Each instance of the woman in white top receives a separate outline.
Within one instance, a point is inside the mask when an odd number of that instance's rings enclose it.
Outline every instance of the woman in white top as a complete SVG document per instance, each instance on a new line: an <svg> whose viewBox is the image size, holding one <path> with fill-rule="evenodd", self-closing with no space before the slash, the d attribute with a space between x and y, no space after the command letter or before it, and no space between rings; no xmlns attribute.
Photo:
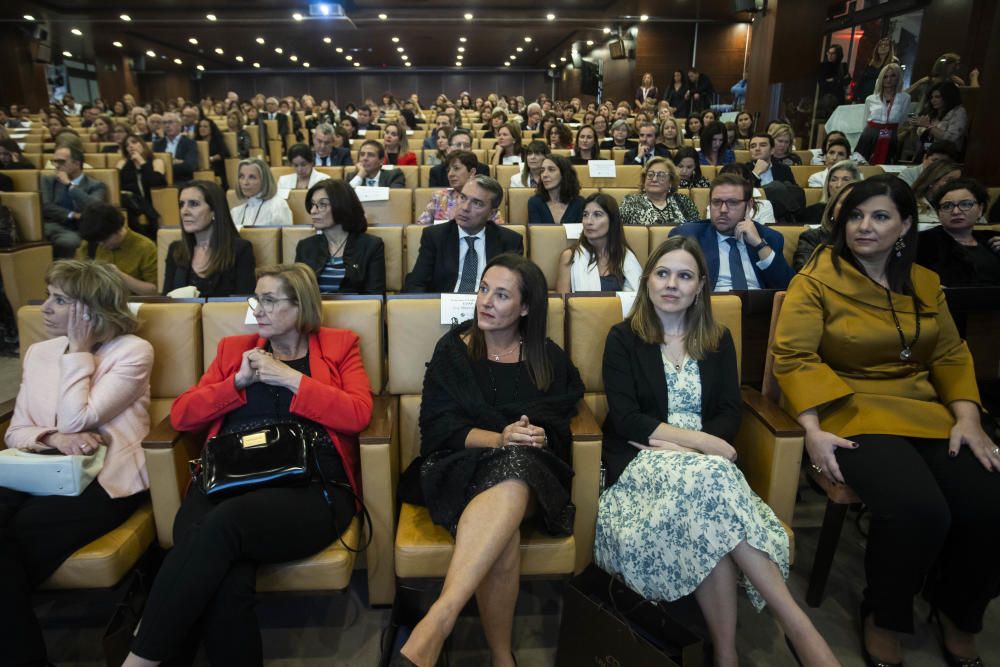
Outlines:
<svg viewBox="0 0 1000 667"><path fill-rule="evenodd" d="M525 149L525 160L520 170L511 176L509 186L511 188L536 188L539 181L543 160L552 153L547 142L539 140L532 140Z"/></svg>
<svg viewBox="0 0 1000 667"><path fill-rule="evenodd" d="M862 133L855 150L864 155L869 164L894 164L898 152L897 139L899 125L907 118L911 100L910 95L902 91L902 70L898 64L890 63L883 68L876 82L875 92L865 100L865 119L867 126Z"/></svg>
<svg viewBox="0 0 1000 667"><path fill-rule="evenodd" d="M558 293L581 292L634 292L638 287L643 269L627 244L617 202L614 197L603 193L594 193L585 200L582 218L583 227L581 235L575 244L563 251L560 257L556 287Z"/></svg>
<svg viewBox="0 0 1000 667"><path fill-rule="evenodd" d="M240 161L238 168L238 178L235 191L240 204L230 210L237 230L246 227L277 226L289 226L293 224L292 213L285 200L277 195L278 189L277 184L267 164L261 158L249 158Z"/></svg>
<svg viewBox="0 0 1000 667"><path fill-rule="evenodd" d="M315 157L311 148L307 144L299 143L290 147L287 154L288 163L295 169L294 173L282 175L277 179L277 190L309 189L314 185L331 177L314 168Z"/></svg>

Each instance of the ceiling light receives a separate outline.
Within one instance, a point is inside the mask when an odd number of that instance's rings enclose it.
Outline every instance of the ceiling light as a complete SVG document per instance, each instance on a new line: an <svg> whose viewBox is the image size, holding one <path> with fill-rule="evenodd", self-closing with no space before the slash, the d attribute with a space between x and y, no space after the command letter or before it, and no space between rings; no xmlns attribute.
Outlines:
<svg viewBox="0 0 1000 667"><path fill-rule="evenodd" d="M183 64L183 61L179 58L174 58L173 61L175 64L179 65Z"/></svg>
<svg viewBox="0 0 1000 667"><path fill-rule="evenodd" d="M456 67L460 67L462 66L462 62L460 61L456 61L455 64Z"/></svg>
<svg viewBox="0 0 1000 667"><path fill-rule="evenodd" d="M304 62L303 65L304 68L308 68L310 67L310 63L308 62Z"/></svg>
<svg viewBox="0 0 1000 667"><path fill-rule="evenodd" d="M332 42L332 38L328 36L323 38L324 43L329 44L333 43Z"/></svg>
<svg viewBox="0 0 1000 667"><path fill-rule="evenodd" d="M302 21L304 16L300 13L296 12L292 16L295 21Z"/></svg>
<svg viewBox="0 0 1000 667"><path fill-rule="evenodd" d="M72 53L68 51L63 51L62 54L65 57L69 58L73 57Z"/></svg>
<svg viewBox="0 0 1000 667"><path fill-rule="evenodd" d="M335 50L338 54L343 53L343 48L341 47L336 47Z"/></svg>
<svg viewBox="0 0 1000 667"><path fill-rule="evenodd" d="M640 14L640 21L647 21L649 18L650 17L646 14L642 14L641 16Z"/></svg>
<svg viewBox="0 0 1000 667"><path fill-rule="evenodd" d="M398 36L393 36L390 40L394 43L398 43L400 40Z"/></svg>
<svg viewBox="0 0 1000 667"><path fill-rule="evenodd" d="M129 14L121 14L120 17L121 20L126 22L130 22L132 20Z"/></svg>
<svg viewBox="0 0 1000 667"><path fill-rule="evenodd" d="M609 27L604 27L603 29L603 33L606 34L612 33L611 32L611 28Z"/></svg>
<svg viewBox="0 0 1000 667"><path fill-rule="evenodd" d="M405 62L404 65L406 67L411 67L411 63L409 62Z"/></svg>
<svg viewBox="0 0 1000 667"><path fill-rule="evenodd" d="M121 48L123 47L123 44L119 41L115 41L112 43L114 47Z"/></svg>
<svg viewBox="0 0 1000 667"><path fill-rule="evenodd" d="M253 62L252 65L255 68L260 68L261 66L259 62Z"/></svg>
<svg viewBox="0 0 1000 667"><path fill-rule="evenodd" d="M523 52L523 48L521 47L517 47L516 50L516 52L520 53Z"/></svg>
<svg viewBox="0 0 1000 667"><path fill-rule="evenodd" d="M396 48L397 52L402 53L405 51L404 47L398 47Z"/></svg>
<svg viewBox="0 0 1000 667"><path fill-rule="evenodd" d="M554 21L556 17L554 14L550 13L546 15L546 19L549 21Z"/></svg>
<svg viewBox="0 0 1000 667"><path fill-rule="evenodd" d="M358 62L354 62L356 63L353 63L354 67L359 67L362 65Z"/></svg>
<svg viewBox="0 0 1000 667"><path fill-rule="evenodd" d="M77 28L71 28L71 33L76 36L81 36L84 34Z"/></svg>
<svg viewBox="0 0 1000 667"><path fill-rule="evenodd" d="M460 54L456 56L457 61L458 60L463 60L464 58L465 57L461 54Z"/></svg>
<svg viewBox="0 0 1000 667"><path fill-rule="evenodd" d="M216 21L217 19L216 15L209 13L211 14L206 14L206 19L209 21Z"/></svg>
<svg viewBox="0 0 1000 667"><path fill-rule="evenodd" d="M408 60L408 56L406 54L402 54L401 57L401 59L405 61Z"/></svg>
<svg viewBox="0 0 1000 667"><path fill-rule="evenodd" d="M458 47L457 50L458 52L463 53L465 52L465 47Z"/></svg>
<svg viewBox="0 0 1000 667"><path fill-rule="evenodd" d="M214 52L217 54L222 55L224 54L224 50L220 47L218 47L214 49Z"/></svg>
<svg viewBox="0 0 1000 667"><path fill-rule="evenodd" d="M555 68L557 67L556 63L550 63L550 68Z"/></svg>
<svg viewBox="0 0 1000 667"><path fill-rule="evenodd" d="M257 43L261 45L264 45L265 43L265 39L262 37L257 37L256 40Z"/></svg>
<svg viewBox="0 0 1000 667"><path fill-rule="evenodd" d="M147 50L146 53L146 55L152 58L154 58L156 57L156 53L152 50Z"/></svg>
<svg viewBox="0 0 1000 667"><path fill-rule="evenodd" d="M193 45L197 45L199 43L197 39L194 37L192 37L188 39L188 42Z"/></svg>
<svg viewBox="0 0 1000 667"><path fill-rule="evenodd" d="M459 40L462 44L463 43L467 42L467 38L463 36L459 38Z"/></svg>
<svg viewBox="0 0 1000 667"><path fill-rule="evenodd" d="M35 17L33 15L29 14L24 14L23 17L26 21L35 21Z"/></svg>
<svg viewBox="0 0 1000 667"><path fill-rule="evenodd" d="M387 20L388 18L387 14L383 13L380 13L378 16L379 19L383 21Z"/></svg>
<svg viewBox="0 0 1000 667"><path fill-rule="evenodd" d="M525 36L524 39L525 42L528 43L532 42L532 38L529 36Z"/></svg>
<svg viewBox="0 0 1000 667"><path fill-rule="evenodd" d="M508 67L512 64L508 61L506 61L502 64L506 67Z"/></svg>
<svg viewBox="0 0 1000 667"><path fill-rule="evenodd" d="M280 47L275 47L274 52L280 55L281 54L283 54L283 49Z"/></svg>
<svg viewBox="0 0 1000 667"><path fill-rule="evenodd" d="M512 55L508 57L510 58L509 59L513 61L514 60L516 60L516 55Z"/></svg>
<svg viewBox="0 0 1000 667"><path fill-rule="evenodd" d="M474 18L474 15L471 13L465 13L464 16L465 20L470 21Z"/></svg>
<svg viewBox="0 0 1000 667"><path fill-rule="evenodd" d="M592 46L594 45L594 41L592 40L587 40L586 42L587 46Z"/></svg>
<svg viewBox="0 0 1000 667"><path fill-rule="evenodd" d="M353 60L353 56L349 55L345 56L345 59L350 62L351 61Z"/></svg>
<svg viewBox="0 0 1000 667"><path fill-rule="evenodd" d="M205 69L203 65L200 64L196 66L196 69L199 71L204 71Z"/></svg>
<svg viewBox="0 0 1000 667"><path fill-rule="evenodd" d="M291 55L290 54L289 58L291 62L297 62L298 60L298 59L297 55L293 55L295 54Z"/></svg>
<svg viewBox="0 0 1000 667"><path fill-rule="evenodd" d="M561 57L560 60L560 62L566 62L567 60L567 58L565 57Z"/></svg>
<svg viewBox="0 0 1000 667"><path fill-rule="evenodd" d="M236 61L241 63L244 62L244 58L242 55L238 55L234 57Z"/></svg>

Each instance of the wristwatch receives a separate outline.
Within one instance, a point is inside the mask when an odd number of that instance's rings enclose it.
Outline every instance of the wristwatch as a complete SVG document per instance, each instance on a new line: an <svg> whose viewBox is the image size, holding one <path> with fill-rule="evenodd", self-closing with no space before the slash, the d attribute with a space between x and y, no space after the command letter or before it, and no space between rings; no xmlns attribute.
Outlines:
<svg viewBox="0 0 1000 667"><path fill-rule="evenodd" d="M760 251L766 247L768 247L768 243L764 240L762 239L760 243L757 245L752 247L752 248L755 252L759 252Z"/></svg>

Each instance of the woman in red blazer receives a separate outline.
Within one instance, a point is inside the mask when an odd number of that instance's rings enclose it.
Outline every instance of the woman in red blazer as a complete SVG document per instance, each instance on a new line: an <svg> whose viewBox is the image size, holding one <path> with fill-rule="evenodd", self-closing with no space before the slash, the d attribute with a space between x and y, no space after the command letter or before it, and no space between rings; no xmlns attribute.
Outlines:
<svg viewBox="0 0 1000 667"><path fill-rule="evenodd" d="M385 124L382 129L382 140L385 151L385 164L398 166L417 165L417 159L414 152L409 151L405 125L396 121L392 121Z"/></svg>
<svg viewBox="0 0 1000 667"><path fill-rule="evenodd" d="M316 447L325 480L344 484L328 486L328 494L318 475L307 485L262 487L222 499L204 494L198 485L190 485L174 524L174 547L165 559L151 591L142 622L125 666L149 665L184 656L192 647L184 640L200 638L212 665L262 665L261 639L254 610L257 564L303 559L329 546L350 525L361 492L358 435L368 424L372 410L370 384L361 359L358 335L346 330L321 328L321 298L314 273L303 264L294 264L258 269L255 296L248 298L259 328L258 334L228 337L221 341L214 361L196 386L179 396L171 408L171 422L176 429L186 431L207 429L208 437L253 428L277 421L295 421L329 446Z"/></svg>

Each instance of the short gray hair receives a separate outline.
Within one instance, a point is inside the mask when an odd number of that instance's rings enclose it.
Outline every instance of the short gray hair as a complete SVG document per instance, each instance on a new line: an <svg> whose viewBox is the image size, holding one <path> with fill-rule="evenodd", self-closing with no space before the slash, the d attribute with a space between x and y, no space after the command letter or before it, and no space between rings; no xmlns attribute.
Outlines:
<svg viewBox="0 0 1000 667"><path fill-rule="evenodd" d="M499 208L503 198L503 188L499 182L487 175L477 175L470 179L491 194L492 200L492 208Z"/></svg>
<svg viewBox="0 0 1000 667"><path fill-rule="evenodd" d="M335 130L331 123L321 123L313 129L314 134L319 133L326 135L331 135L335 134Z"/></svg>
<svg viewBox="0 0 1000 667"><path fill-rule="evenodd" d="M613 123L611 128L612 132L622 126L630 130L628 123L623 119L619 119Z"/></svg>
<svg viewBox="0 0 1000 667"><path fill-rule="evenodd" d="M268 164L262 158L252 157L241 160L238 165L237 175L244 166L250 166L256 168L260 175L262 186L260 196L262 200L268 200L275 196L277 192L277 184ZM237 180L235 191L238 201L243 202L249 198L244 196Z"/></svg>
<svg viewBox="0 0 1000 667"><path fill-rule="evenodd" d="M854 160L846 159L836 163L828 169L824 182L820 203L828 201L828 188L830 179L834 172L839 171L847 171L851 174L852 182L857 182L863 180L863 176Z"/></svg>

